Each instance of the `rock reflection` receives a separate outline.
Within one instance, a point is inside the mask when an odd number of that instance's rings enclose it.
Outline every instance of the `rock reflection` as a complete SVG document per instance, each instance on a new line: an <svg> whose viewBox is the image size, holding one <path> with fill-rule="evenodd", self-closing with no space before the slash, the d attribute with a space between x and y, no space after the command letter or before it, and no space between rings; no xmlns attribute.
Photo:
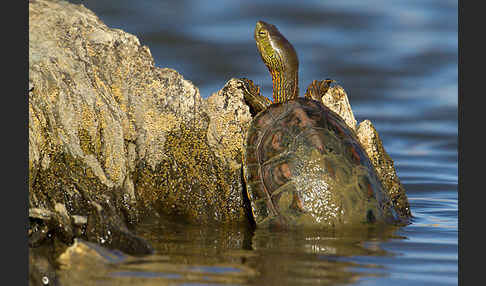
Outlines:
<svg viewBox="0 0 486 286"><path fill-rule="evenodd" d="M365 228L335 232L315 231L270 231L263 229L254 230L240 226L195 226L182 223L165 221L151 222L140 226L136 233L151 242L155 250L153 255L134 257L111 251L83 242L79 243L63 254L59 260L61 265L61 282L66 282L70 285L82 285L103 281L109 284L128 285L200 284L262 285L343 284L352 284L365 276L379 275L380 271L373 269L378 266L371 264L356 263L355 256L385 256L392 255L380 247L381 242L394 238L393 233L396 229Z"/></svg>

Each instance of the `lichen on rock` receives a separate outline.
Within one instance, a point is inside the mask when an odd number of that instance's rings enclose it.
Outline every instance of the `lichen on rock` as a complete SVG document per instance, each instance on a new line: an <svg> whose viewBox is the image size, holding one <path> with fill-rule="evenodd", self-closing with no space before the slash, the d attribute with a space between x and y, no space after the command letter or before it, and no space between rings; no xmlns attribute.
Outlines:
<svg viewBox="0 0 486 286"><path fill-rule="evenodd" d="M143 215L175 215L192 222L240 223L246 221L243 207L240 165L242 131L250 119L248 109L238 97L233 97L234 87L207 101L200 96L199 89L175 70L155 67L148 47L142 46L136 37L118 29L112 29L103 24L94 13L82 6L60 1L38 0L29 4L29 207L55 213L60 203L65 207L64 216L53 216L52 221L57 222L62 218L73 229L69 241L74 234L93 242L103 241L106 246L131 251L142 247L120 245L120 241L133 241L128 228ZM50 232L65 233L49 222ZM223 94L231 104L218 104ZM40 220L32 217L33 223L46 224L48 220ZM79 218L86 218L86 224L79 224ZM245 123L240 126L240 120L246 116Z"/></svg>
<svg viewBox="0 0 486 286"><path fill-rule="evenodd" d="M208 142L213 149L216 156L224 161L227 165L232 166L232 169L239 169L241 166L241 154L247 130L250 124L252 118L250 112L249 107L244 100L241 80L234 78L228 81L222 89L208 97L206 101L208 114L210 120L207 133Z"/></svg>
<svg viewBox="0 0 486 286"><path fill-rule="evenodd" d="M136 140L134 119L123 110L130 96L142 96L129 92L130 74L137 68L144 70L154 63L147 48L140 46L137 38L118 30L109 29L90 11L82 6L60 1L36 1L29 3L29 188L29 207L55 211L56 206L65 205L65 211L62 217L83 216L88 218L88 225L94 221L92 202L102 202L105 196L113 200L105 211L113 220L113 224L103 220L81 232L84 236L95 240L108 235L107 241L115 241L126 235L126 224L137 219L136 202L133 193L125 182L131 177L126 146L130 142ZM120 61L122 54L133 57L134 61ZM95 31L98 35L95 42L90 35ZM103 32L106 36L107 41L100 41ZM140 248L147 247L146 243L140 242ZM121 248L126 246L113 244L112 247ZM58 229L58 233L67 233Z"/></svg>

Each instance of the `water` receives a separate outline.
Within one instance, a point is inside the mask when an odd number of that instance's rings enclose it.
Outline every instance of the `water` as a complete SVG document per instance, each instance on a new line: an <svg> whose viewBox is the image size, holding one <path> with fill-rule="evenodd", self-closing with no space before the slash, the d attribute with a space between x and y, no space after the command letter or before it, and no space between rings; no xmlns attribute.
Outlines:
<svg viewBox="0 0 486 286"><path fill-rule="evenodd" d="M204 98L217 91L232 77L248 77L262 86L264 95L271 96L270 76L258 56L253 38L253 28L258 19L275 24L296 48L300 61L300 78L301 92L314 79L333 78L346 89L358 122L369 118L380 133L386 149L393 159L399 176L407 191L414 219L411 225L390 231L376 229L342 234L318 233L270 233L260 230L253 232L236 228L190 226L174 222L150 222L138 230L139 234L149 239L156 249L156 255L140 258L126 257L122 262L112 263L102 275L88 275L94 284L179 285L311 285L315 284L400 285L456 285L458 273L457 113L458 47L457 1L439 0L417 1L304 1L227 1L223 0L203 1L79 1L92 10L110 27L122 29L138 36L142 44L149 46L157 66L174 68L198 86Z"/></svg>

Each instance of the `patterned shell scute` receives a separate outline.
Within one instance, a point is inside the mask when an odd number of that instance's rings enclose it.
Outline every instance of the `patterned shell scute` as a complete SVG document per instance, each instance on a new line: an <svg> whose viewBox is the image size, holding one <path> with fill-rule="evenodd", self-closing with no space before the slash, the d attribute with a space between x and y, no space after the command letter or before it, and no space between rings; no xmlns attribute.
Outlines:
<svg viewBox="0 0 486 286"><path fill-rule="evenodd" d="M370 161L354 133L339 116L319 102L304 98L298 98L284 103L277 103L256 115L248 131L244 159L244 175L254 217L257 224L295 225L332 226L354 223L368 223L377 221L392 222L397 218L389 198L382 188L381 184Z"/></svg>

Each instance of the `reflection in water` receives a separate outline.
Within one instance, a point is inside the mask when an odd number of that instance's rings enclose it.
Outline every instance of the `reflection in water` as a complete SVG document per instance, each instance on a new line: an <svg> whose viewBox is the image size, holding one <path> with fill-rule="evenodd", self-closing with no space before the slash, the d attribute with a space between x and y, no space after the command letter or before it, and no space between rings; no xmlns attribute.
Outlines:
<svg viewBox="0 0 486 286"><path fill-rule="evenodd" d="M391 229L386 230L368 229L351 230L346 232L332 233L321 231L298 231L272 232L262 229L257 229L253 237L252 246L256 254L255 259L249 260L248 264L259 271L260 275L255 278L255 285L268 284L270 280L273 285L286 285L290 284L299 285L310 283L318 285L325 284L333 285L353 283L363 276L376 275L373 271L374 264L359 264L345 258L356 256L384 256L390 254L378 246L374 241L385 241L391 237ZM368 269L364 271L355 271L354 268Z"/></svg>
<svg viewBox="0 0 486 286"><path fill-rule="evenodd" d="M379 247L379 243L397 237L392 235L396 228L369 228L357 229L336 233L321 231L286 231L272 232L262 229L252 230L241 226L213 227L190 226L182 223L163 221L152 221L140 226L138 233L153 244L156 252L152 255L141 257L134 257L107 250L86 242L79 242L60 259L61 267L60 281L69 281L69 285L84 285L96 282L104 281L108 284L129 285L161 285L174 283L188 285L192 283L203 284L219 283L236 285L249 284L255 285L322 284L347 284L355 282L361 277L379 275L374 264L354 262L346 257L367 256L387 256L392 255Z"/></svg>

